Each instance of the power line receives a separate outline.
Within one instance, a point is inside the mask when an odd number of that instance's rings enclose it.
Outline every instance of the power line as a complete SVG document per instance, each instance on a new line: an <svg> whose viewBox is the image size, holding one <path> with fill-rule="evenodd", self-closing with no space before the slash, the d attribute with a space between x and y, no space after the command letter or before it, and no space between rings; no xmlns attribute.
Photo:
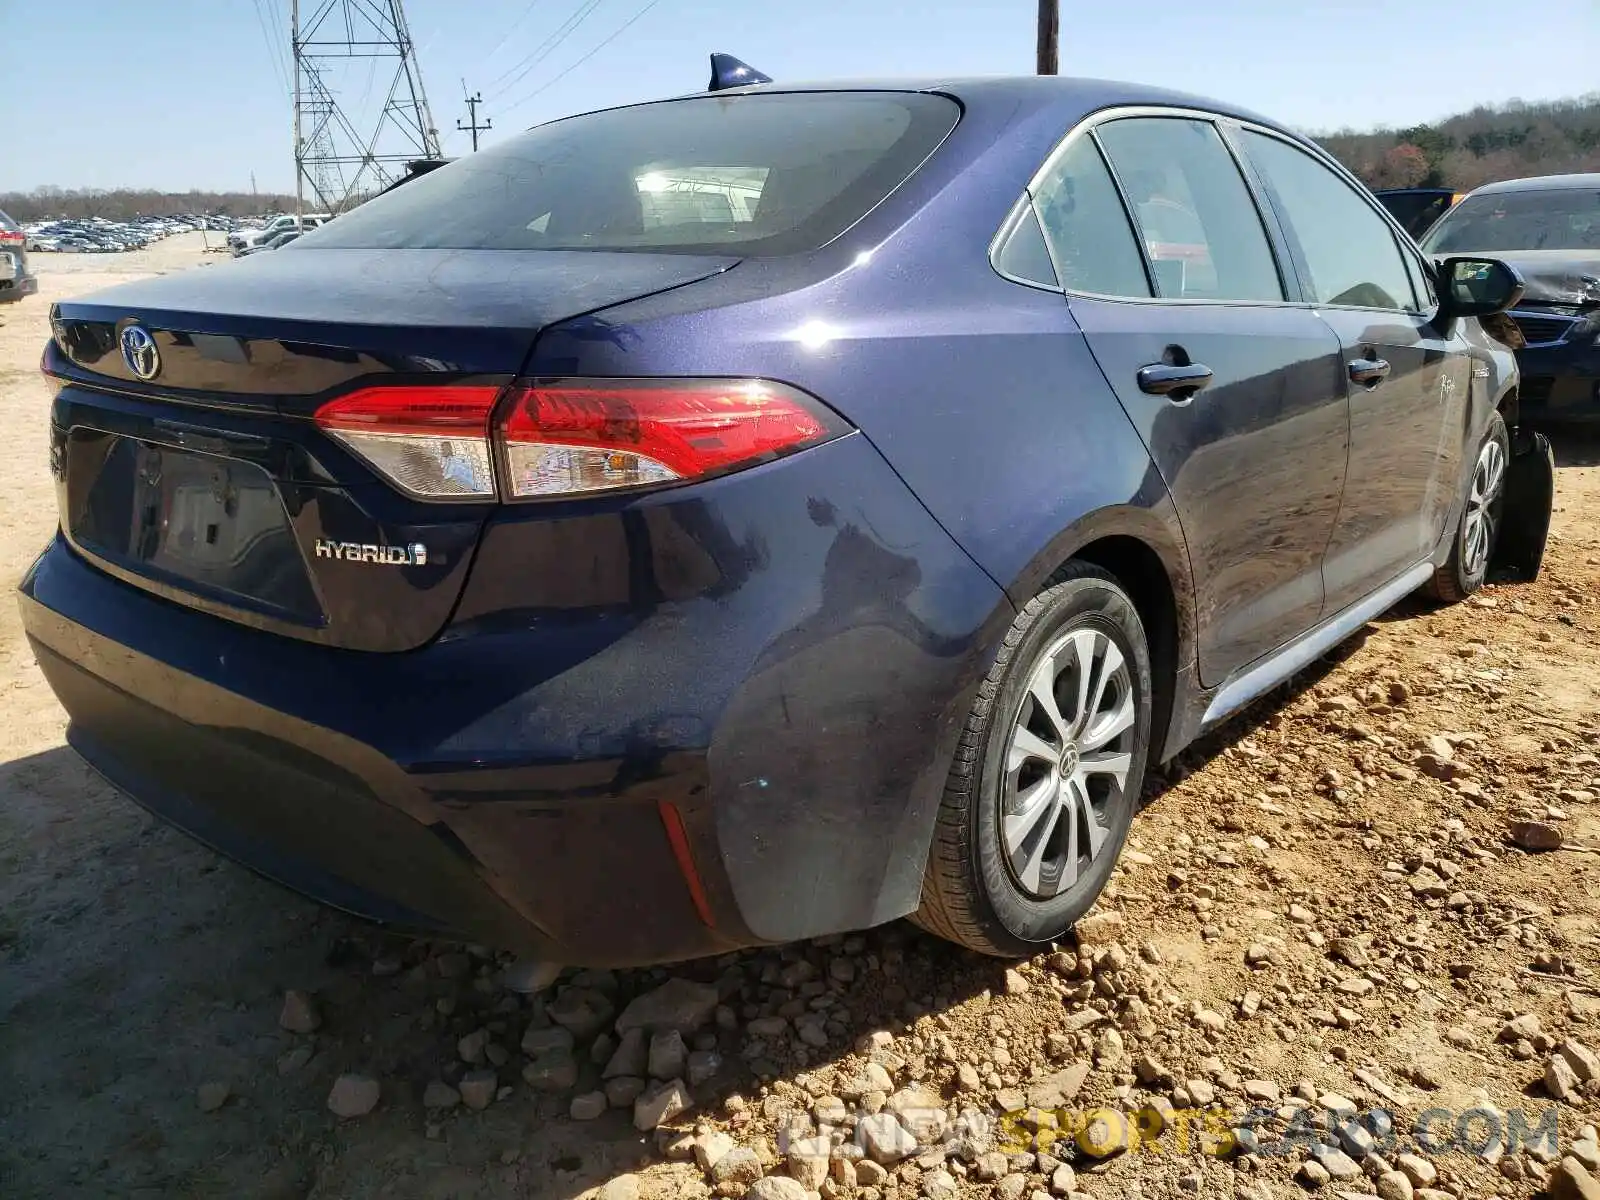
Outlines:
<svg viewBox="0 0 1600 1200"><path fill-rule="evenodd" d="M577 60L555 76L519 100L506 107L506 111L510 111L531 100L558 83L619 37L657 5L662 0L650 0L637 13L610 35Z"/></svg>
<svg viewBox="0 0 1600 1200"><path fill-rule="evenodd" d="M504 35L495 43L494 47L483 60L486 64L505 47L511 36L531 12L540 0L529 0L529 2L514 21L508 26Z"/></svg>
<svg viewBox="0 0 1600 1200"><path fill-rule="evenodd" d="M262 0L252 0L259 26L261 30L271 66L274 74L286 95L291 91L290 82L281 57L281 48L275 43L262 8Z"/></svg>
<svg viewBox="0 0 1600 1200"><path fill-rule="evenodd" d="M518 84L578 29L604 0L582 0L577 10L533 52L491 84L491 99L503 95Z"/></svg>
<svg viewBox="0 0 1600 1200"><path fill-rule="evenodd" d="M483 103L481 93L474 95L465 95L465 102L469 110L469 123L464 126L458 118L456 127L460 131L467 131L471 133L472 148L475 153L478 149L478 132L492 130L492 118L486 118L483 124L477 124L477 107ZM463 79L463 90L465 94L465 83Z"/></svg>

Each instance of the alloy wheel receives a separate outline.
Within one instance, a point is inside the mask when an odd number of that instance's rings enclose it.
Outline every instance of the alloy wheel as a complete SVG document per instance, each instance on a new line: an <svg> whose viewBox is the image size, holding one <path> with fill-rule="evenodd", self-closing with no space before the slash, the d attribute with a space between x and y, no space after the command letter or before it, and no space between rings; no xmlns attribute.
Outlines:
<svg viewBox="0 0 1600 1200"><path fill-rule="evenodd" d="M1111 829L1111 812L1124 798L1136 736L1136 701L1128 662L1109 635L1095 628L1078 628L1062 636L1037 660L1010 736L1001 793L1000 844L1014 880L1022 892L1035 899L1051 899L1072 886L1103 850Z"/></svg>
<svg viewBox="0 0 1600 1200"><path fill-rule="evenodd" d="M1474 469L1463 528L1463 565L1468 574L1476 576L1486 568L1494 540L1495 520L1493 506L1503 488L1506 464L1504 450L1499 440L1491 438L1483 446Z"/></svg>

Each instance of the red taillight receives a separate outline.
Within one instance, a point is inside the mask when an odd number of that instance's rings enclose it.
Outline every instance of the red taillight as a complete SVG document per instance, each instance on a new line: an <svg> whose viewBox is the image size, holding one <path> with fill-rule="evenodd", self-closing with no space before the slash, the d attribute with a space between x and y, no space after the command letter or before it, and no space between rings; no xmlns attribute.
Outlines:
<svg viewBox="0 0 1600 1200"><path fill-rule="evenodd" d="M317 423L406 493L425 499L489 499L496 496L494 453L497 440L504 477L498 493L508 500L561 497L687 481L755 465L849 432L849 426L819 402L787 385L758 380L570 379L492 386L382 386L366 388L332 400L316 411ZM497 403L503 405L497 426L490 427Z"/></svg>
<svg viewBox="0 0 1600 1200"><path fill-rule="evenodd" d="M21 245L25 243L25 235L19 231L14 231L0 230L0 245Z"/></svg>
<svg viewBox="0 0 1600 1200"><path fill-rule="evenodd" d="M493 499L496 493L489 440L490 419L501 390L494 386L398 386L369 387L337 398L322 406L314 416L318 424L404 491L424 499Z"/></svg>
<svg viewBox="0 0 1600 1200"><path fill-rule="evenodd" d="M504 449L507 499L562 496L691 480L748 466L836 437L849 427L817 401L784 384L748 379L567 379L534 382L514 388L497 431Z"/></svg>

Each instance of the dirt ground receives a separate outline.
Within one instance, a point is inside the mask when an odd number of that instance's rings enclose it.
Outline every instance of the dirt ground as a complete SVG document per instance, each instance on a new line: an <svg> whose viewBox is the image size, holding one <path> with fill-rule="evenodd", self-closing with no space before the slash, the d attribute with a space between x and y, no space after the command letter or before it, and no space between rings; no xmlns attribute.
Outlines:
<svg viewBox="0 0 1600 1200"><path fill-rule="evenodd" d="M290 896L168 830L95 778L63 744L64 717L34 665L10 600L0 603L0 1197L574 1197L604 1185L604 1200L745 1193L755 1172L782 1176L779 1126L805 1133L883 1102L850 1079L883 1068L900 1095L922 1089L953 1110L1006 1108L1010 1094L1077 1063L1083 1082L1061 1087L1068 1107L1172 1105L1272 1109L1257 1151L1216 1158L1174 1141L1100 1160L1042 1136L997 1161L979 1135L882 1170L836 1164L823 1195L954 1200L954 1196L1271 1197L1306 1194L1454 1197L1584 1195L1545 1153L1382 1148L1347 1180L1305 1166L1307 1147L1276 1153L1295 1114L1384 1105L1407 1133L1423 1110L1480 1107L1557 1114L1561 1152L1588 1153L1582 1127L1600 1120L1600 1082L1579 1080L1559 1104L1545 1081L1559 1043L1600 1049L1600 526L1600 443L1562 440L1555 533L1544 576L1534 585L1490 588L1469 604L1437 612L1409 602L1370 626L1364 638L1182 756L1136 824L1129 853L1082 941L1013 971L957 953L902 924L850 938L687 965L675 974L715 984L724 1007L690 1039L710 1077L692 1084L697 1107L673 1124L699 1136L708 1177L682 1142L636 1131L625 1106L584 1122L568 1116L575 1095L593 1092L611 1045L577 1046L577 1082L542 1092L521 1077L523 1029L571 1028L573 1007L619 1008L670 973L589 973L548 1003L503 991L488 953L398 942ZM56 525L45 438L47 390L37 370L50 301L144 273L205 268L197 233L128 255L35 255L42 295L0 310L0 582L12 586ZM423 1107L428 1084L462 1082L461 1037L484 1030L502 1093L485 1111ZM382 1098L367 1116L341 1121L326 1104L341 1071L378 1079ZM1525 817L1556 827L1567 847L1535 854L1509 844L1510 823ZM311 993L321 1026L312 1034L279 1027L286 988ZM756 1151L733 1170L714 1134ZM806 1194L769 1182L763 1200Z"/></svg>

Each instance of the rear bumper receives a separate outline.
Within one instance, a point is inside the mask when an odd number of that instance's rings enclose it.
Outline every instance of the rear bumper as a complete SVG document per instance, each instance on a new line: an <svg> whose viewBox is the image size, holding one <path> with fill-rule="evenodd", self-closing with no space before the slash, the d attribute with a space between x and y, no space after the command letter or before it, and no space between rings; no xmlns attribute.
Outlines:
<svg viewBox="0 0 1600 1200"><path fill-rule="evenodd" d="M69 741L109 780L144 806L229 856L312 897L370 919L594 966L668 961L877 924L915 908L935 812L952 750L996 629L1012 614L1000 590L955 546L859 436L736 477L565 521L514 515L490 523L455 620L432 646L399 655L337 651L256 631L146 594L93 568L58 537L22 581L22 617L42 670L70 715ZM564 551L571 569L554 575L528 568Z"/></svg>
<svg viewBox="0 0 1600 1200"><path fill-rule="evenodd" d="M1573 341L1552 346L1525 349L1517 353L1520 374L1519 411L1524 420L1531 423L1600 422L1600 345L1593 344L1594 332L1590 330Z"/></svg>
<svg viewBox="0 0 1600 1200"><path fill-rule="evenodd" d="M20 300L26 296L36 294L38 290L38 281L36 276L30 275L24 275L20 277L8 279L0 279L0 303Z"/></svg>

